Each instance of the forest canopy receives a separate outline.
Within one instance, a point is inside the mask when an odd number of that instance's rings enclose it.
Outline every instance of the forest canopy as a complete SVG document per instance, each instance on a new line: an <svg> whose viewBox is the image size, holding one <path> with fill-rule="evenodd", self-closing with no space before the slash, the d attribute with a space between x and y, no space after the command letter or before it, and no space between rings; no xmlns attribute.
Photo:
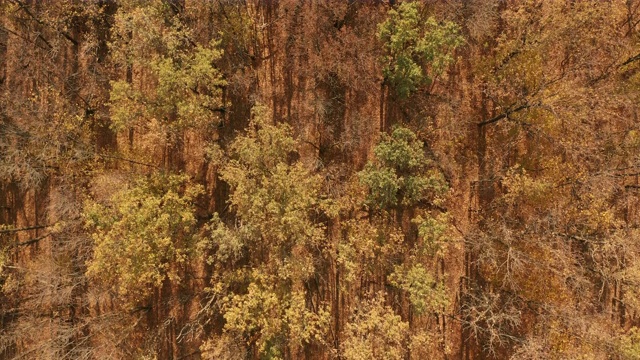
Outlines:
<svg viewBox="0 0 640 360"><path fill-rule="evenodd" d="M352 1L156 0L44 1L7 0L0 3L0 359L220 359L225 360L514 359L640 359L640 1L420 1L416 0Z"/></svg>

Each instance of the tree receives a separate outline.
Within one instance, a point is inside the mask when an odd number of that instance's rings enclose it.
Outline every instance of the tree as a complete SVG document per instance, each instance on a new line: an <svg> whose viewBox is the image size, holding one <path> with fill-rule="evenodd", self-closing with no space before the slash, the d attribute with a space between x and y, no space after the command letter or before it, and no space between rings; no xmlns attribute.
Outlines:
<svg viewBox="0 0 640 360"><path fill-rule="evenodd" d="M131 154L149 163L148 155L157 154L163 159L163 166L168 169L179 170L185 165L182 152L185 133L189 130L200 130L204 136L212 134L220 122L219 115L225 111L221 100L222 88L226 83L214 63L222 57L222 51L218 49L218 41L212 40L204 44L197 44L184 15L178 11L167 2L154 1L144 4L123 2L116 13L112 32L111 53L115 65L124 70L124 78L112 81L110 96L111 124L113 130L129 138L129 152L134 150L133 143L136 132L141 136L140 147L144 150L139 154ZM134 72L140 81L133 81ZM146 87L146 81L155 85Z"/></svg>
<svg viewBox="0 0 640 360"><path fill-rule="evenodd" d="M391 303L398 304L392 308L398 312L408 328L402 340L397 344L400 354L413 352L419 357L424 349L430 349L425 353L432 353L440 340L435 337L426 336L426 330L421 321L432 316L439 318L450 304L443 280L444 274L437 271L433 275L429 269L437 269L438 262L443 260L451 237L447 217L439 209L448 188L442 174L425 154L423 144L409 128L398 127L389 135L385 135L374 149L375 157L358 175L367 192L363 203L369 208L370 224L347 223L346 229L351 236L341 245L339 261L347 268L359 269L361 277L381 282L376 287ZM375 330L354 320L350 326ZM358 321L369 321L357 316ZM395 291L388 290L388 286L393 287Z"/></svg>
<svg viewBox="0 0 640 360"><path fill-rule="evenodd" d="M640 199L638 102L640 93L640 7L637 1L403 1L347 2L134 0L44 3L40 1L8 0L0 3L0 358L77 359L326 359L330 358L599 359L637 359L640 297Z"/></svg>
<svg viewBox="0 0 640 360"><path fill-rule="evenodd" d="M164 176L155 175L150 178L136 181L131 186L116 193L104 204L89 201L84 208L85 221L95 243L93 259L88 264L88 275L96 281L114 289L122 298L136 305L144 302L154 288L161 287L165 280L176 282L180 280L176 267L184 266L194 259L198 240L194 204L195 198L202 193L201 187L189 183L187 177L174 175Z"/></svg>
<svg viewBox="0 0 640 360"><path fill-rule="evenodd" d="M406 358L407 352L406 344L410 326L405 322L388 307L384 305L384 295L380 294L369 301L359 305L346 326L346 338L343 344L342 354L346 360L360 360L376 358L393 359L399 360Z"/></svg>
<svg viewBox="0 0 640 360"><path fill-rule="evenodd" d="M421 18L421 10L418 2L402 2L397 9L391 9L388 13L388 19L379 25L378 32L378 37L382 41L385 52L383 59L384 68L383 73L385 81L392 87L400 98L406 98L420 88L431 85L434 80L446 70L447 66L454 62L453 52L458 46L462 45L464 40L460 34L460 29L455 23L448 21L440 24L433 16L426 19Z"/></svg>
<svg viewBox="0 0 640 360"><path fill-rule="evenodd" d="M325 237L325 229L321 221L325 201L321 199L321 179L306 168L303 163L295 160L297 141L292 137L290 127L285 124L272 124L264 106L256 106L253 111L253 117L245 134L237 137L229 147L229 158L221 168L222 179L231 186L229 203L235 219L229 226L216 216L212 222L210 239L215 252L209 259L216 269L212 287L213 295L217 300L216 306L225 320L223 337L216 340L221 345L230 339L236 339L238 345L247 344L249 348L267 358L281 358L295 355L306 343L323 341L329 316L325 304L312 302L305 284L317 274L316 265L322 255Z"/></svg>

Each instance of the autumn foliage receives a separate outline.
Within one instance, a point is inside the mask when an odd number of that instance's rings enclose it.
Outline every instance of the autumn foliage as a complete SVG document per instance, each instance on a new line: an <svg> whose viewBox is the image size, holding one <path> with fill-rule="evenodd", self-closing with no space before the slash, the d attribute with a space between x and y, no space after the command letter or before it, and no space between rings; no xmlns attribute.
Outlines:
<svg viewBox="0 0 640 360"><path fill-rule="evenodd" d="M640 359L640 128L640 1L625 1L273 1L189 0L39 1L8 0L0 3L0 359L283 359Z"/></svg>

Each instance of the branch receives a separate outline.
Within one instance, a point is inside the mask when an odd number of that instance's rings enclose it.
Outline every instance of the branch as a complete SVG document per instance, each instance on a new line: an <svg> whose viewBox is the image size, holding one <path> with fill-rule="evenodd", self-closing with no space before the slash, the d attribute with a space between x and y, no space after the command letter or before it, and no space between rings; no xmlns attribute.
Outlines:
<svg viewBox="0 0 640 360"><path fill-rule="evenodd" d="M37 38L42 38L43 42L48 46L48 49L39 44L38 42L25 37L10 29L4 26L0 25L0 31L4 31L21 39L26 42L32 43L40 48L44 50L51 50L52 48L51 44L39 34Z"/></svg>
<svg viewBox="0 0 640 360"><path fill-rule="evenodd" d="M505 112L492 118L483 121L479 123L478 122L478 127L481 127L489 124L494 123L505 118L506 118L512 114L535 106L539 106L540 104L539 103L533 104L526 103L526 104L520 106L512 109L509 109Z"/></svg>
<svg viewBox="0 0 640 360"><path fill-rule="evenodd" d="M636 55L631 57L621 64L620 66L624 66L629 64L638 60L640 60L640 54L638 54Z"/></svg>
<svg viewBox="0 0 640 360"><path fill-rule="evenodd" d="M34 226L20 228L6 229L0 229L0 234L11 233L25 231L41 229L46 228L52 226L50 225L38 225Z"/></svg>
<svg viewBox="0 0 640 360"><path fill-rule="evenodd" d="M45 26L47 26L53 29L75 45L77 46L78 42L65 31L63 31L51 25L44 22L38 18L28 9L27 4L25 4L19 0L12 0L15 4L19 5L22 10L39 24ZM50 48L51 46L40 33L39 36Z"/></svg>
<svg viewBox="0 0 640 360"><path fill-rule="evenodd" d="M49 233L36 238L34 238L23 242L12 244L14 245L9 246L9 248L12 248L21 246L25 246L33 244L38 242L50 236L51 234Z"/></svg>
<svg viewBox="0 0 640 360"><path fill-rule="evenodd" d="M213 108L215 107L207 106L205 104L204 108L210 111L215 113L216 112L220 112L218 113L224 114L226 111L227 110L225 106L217 107Z"/></svg>

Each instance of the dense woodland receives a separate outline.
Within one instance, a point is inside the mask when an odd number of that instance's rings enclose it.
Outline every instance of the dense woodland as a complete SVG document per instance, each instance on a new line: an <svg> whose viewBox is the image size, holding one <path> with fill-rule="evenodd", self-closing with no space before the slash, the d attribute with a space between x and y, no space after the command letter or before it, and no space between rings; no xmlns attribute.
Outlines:
<svg viewBox="0 0 640 360"><path fill-rule="evenodd" d="M357 359L640 359L640 1L480 0L379 1L215 0L0 0L0 359Z"/></svg>

